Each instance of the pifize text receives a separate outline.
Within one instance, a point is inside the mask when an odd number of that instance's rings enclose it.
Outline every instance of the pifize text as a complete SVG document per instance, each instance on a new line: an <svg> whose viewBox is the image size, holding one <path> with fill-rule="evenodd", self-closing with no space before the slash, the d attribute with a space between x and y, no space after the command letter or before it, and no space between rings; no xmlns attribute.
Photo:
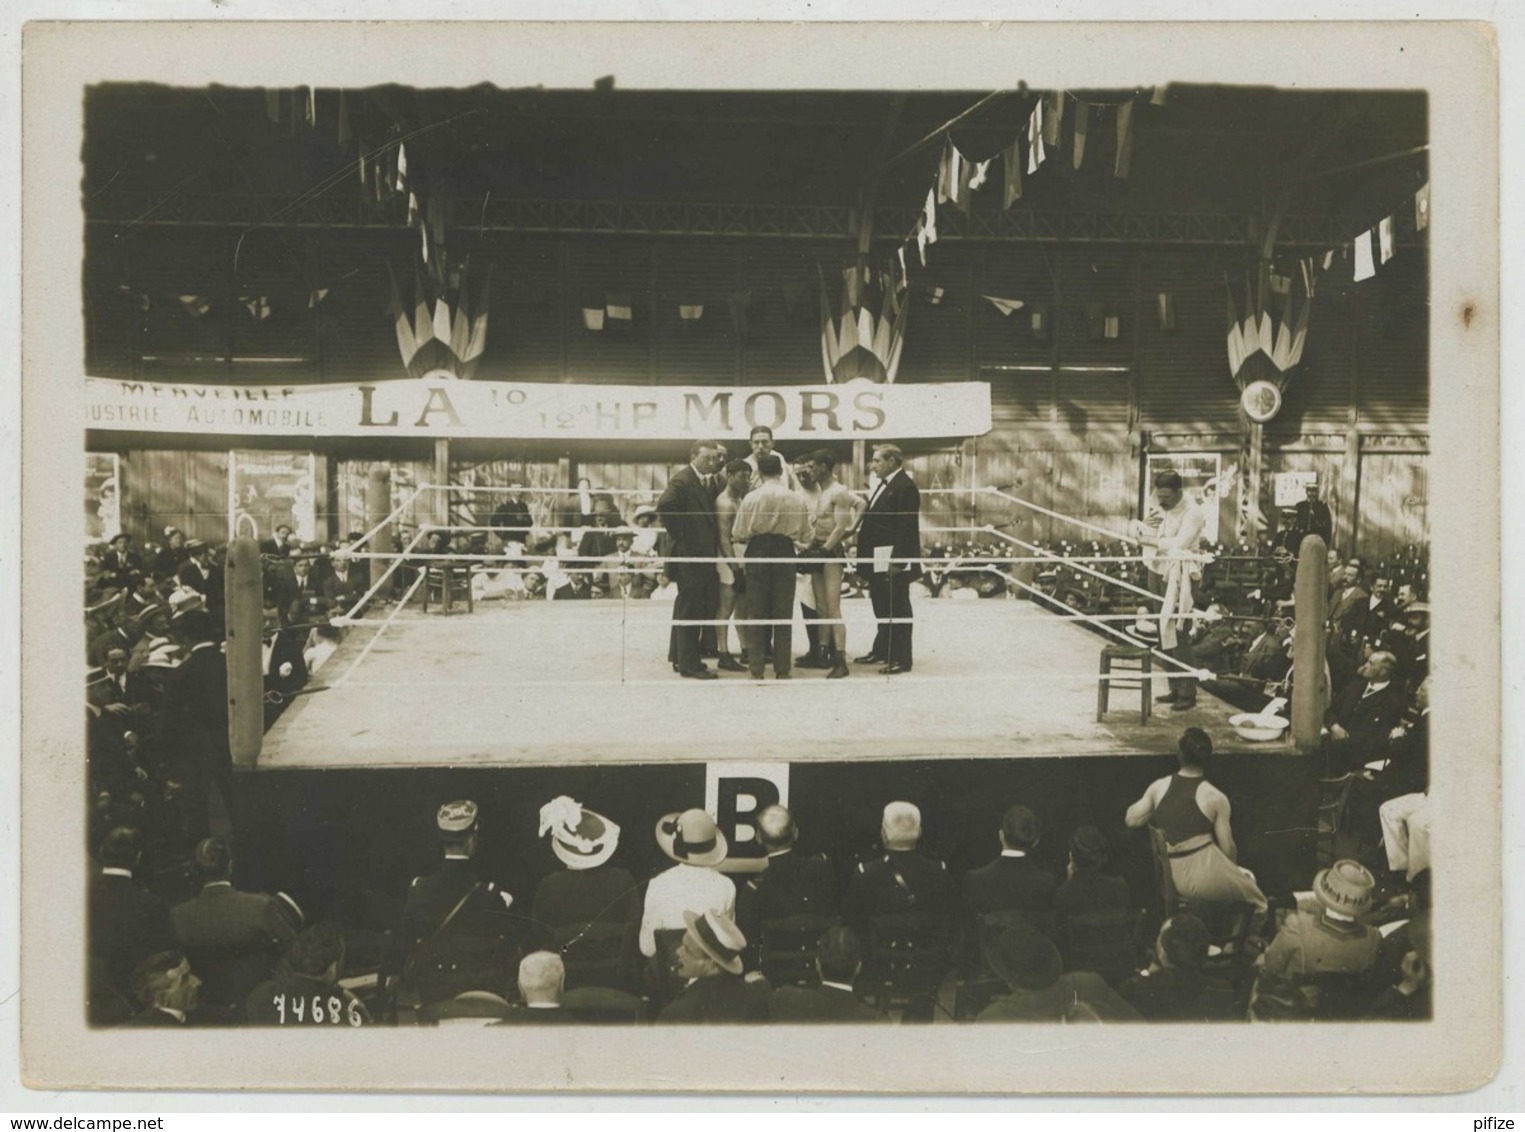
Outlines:
<svg viewBox="0 0 1525 1132"><path fill-rule="evenodd" d="M883 393L872 388L847 392L802 390L788 394L774 391L682 393L682 432L695 435L724 434L761 425L791 433L869 433L883 428L886 418ZM656 423L664 405L656 400L595 399L578 404L533 405L523 389L490 390L495 406L529 414L528 422L543 431L605 429L612 433L639 433ZM361 427L395 429L467 428L447 387L432 385L410 424L396 407L381 415L375 402L376 385L361 385Z"/></svg>

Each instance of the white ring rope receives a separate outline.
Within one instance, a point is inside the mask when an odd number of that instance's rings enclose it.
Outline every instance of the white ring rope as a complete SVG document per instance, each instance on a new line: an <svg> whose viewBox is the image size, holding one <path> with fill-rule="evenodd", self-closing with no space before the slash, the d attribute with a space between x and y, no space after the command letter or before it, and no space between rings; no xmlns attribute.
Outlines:
<svg viewBox="0 0 1525 1132"><path fill-rule="evenodd" d="M420 574L413 583L355 660L339 680L330 682L329 688L345 686L352 676L405 607L419 587L425 580L428 575Z"/></svg>

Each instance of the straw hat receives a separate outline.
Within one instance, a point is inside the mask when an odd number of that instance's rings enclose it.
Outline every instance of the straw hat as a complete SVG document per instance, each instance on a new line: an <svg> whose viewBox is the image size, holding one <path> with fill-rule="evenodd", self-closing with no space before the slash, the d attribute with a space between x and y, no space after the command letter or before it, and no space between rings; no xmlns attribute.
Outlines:
<svg viewBox="0 0 1525 1132"><path fill-rule="evenodd" d="M657 823L655 834L658 845L669 858L677 862L702 867L712 867L722 862L728 854L728 843L712 817L700 809L692 809L666 815Z"/></svg>
<svg viewBox="0 0 1525 1132"><path fill-rule="evenodd" d="M1338 861L1332 866L1319 872L1314 879L1313 888L1315 897L1327 910L1355 918L1371 909L1376 880L1367 868L1354 860L1344 859Z"/></svg>
<svg viewBox="0 0 1525 1132"><path fill-rule="evenodd" d="M702 916L692 912L684 912L687 936L713 960L732 975L742 975L743 961L741 955L747 944L747 939L730 918L713 910L708 910Z"/></svg>

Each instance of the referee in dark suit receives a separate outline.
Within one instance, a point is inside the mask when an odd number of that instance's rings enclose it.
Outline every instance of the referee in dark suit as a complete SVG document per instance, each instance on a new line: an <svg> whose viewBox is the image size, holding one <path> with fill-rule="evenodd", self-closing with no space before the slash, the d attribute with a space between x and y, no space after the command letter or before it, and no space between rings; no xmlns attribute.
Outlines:
<svg viewBox="0 0 1525 1132"><path fill-rule="evenodd" d="M903 453L896 445L885 444L874 447L870 467L880 481L869 499L858 534L858 571L868 577L870 596L878 626L873 648L868 654L856 658L856 663L880 663L879 673L890 675L911 671L913 664L910 583L920 575L919 489L903 469ZM894 560L886 572L874 570L874 549L887 546Z"/></svg>
<svg viewBox="0 0 1525 1132"><path fill-rule="evenodd" d="M691 448L691 462L674 474L655 506L671 539L672 558L719 558L719 539L712 480L719 468L723 448L712 441L696 441ZM670 563L666 569L678 588L673 614L675 622L715 619L719 602L719 576L716 562L677 562ZM715 673L703 665L701 657L702 625L674 625L669 657L676 671L686 678L716 679Z"/></svg>

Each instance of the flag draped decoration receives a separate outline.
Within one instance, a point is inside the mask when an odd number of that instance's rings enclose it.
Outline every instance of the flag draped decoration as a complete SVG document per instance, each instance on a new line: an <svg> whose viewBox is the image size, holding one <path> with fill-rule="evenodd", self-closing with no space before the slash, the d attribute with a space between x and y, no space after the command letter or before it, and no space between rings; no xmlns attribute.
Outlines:
<svg viewBox="0 0 1525 1132"><path fill-rule="evenodd" d="M488 327L488 301L491 276L490 268L478 293L472 295L469 266L462 268L457 286L438 289L418 271L414 271L414 293L411 307L404 305L395 274L388 263L390 291L387 311L392 318L400 356L408 376L416 378L432 372L443 371L463 379L472 378L486 347Z"/></svg>
<svg viewBox="0 0 1525 1132"><path fill-rule="evenodd" d="M1240 389L1260 380L1272 382L1279 390L1283 389L1303 357L1312 300L1312 272L1306 269L1313 261L1303 260L1304 270L1290 276L1273 276L1269 264L1263 262L1258 269L1247 273L1237 291L1235 281L1226 277L1227 299L1226 345L1230 371Z"/></svg>
<svg viewBox="0 0 1525 1132"><path fill-rule="evenodd" d="M870 274L863 280L856 267L844 275L840 314L832 315L825 273L821 277L821 333L823 369L827 383L842 383L863 377L877 383L893 383L900 363L909 304L905 300L905 293L888 272Z"/></svg>

